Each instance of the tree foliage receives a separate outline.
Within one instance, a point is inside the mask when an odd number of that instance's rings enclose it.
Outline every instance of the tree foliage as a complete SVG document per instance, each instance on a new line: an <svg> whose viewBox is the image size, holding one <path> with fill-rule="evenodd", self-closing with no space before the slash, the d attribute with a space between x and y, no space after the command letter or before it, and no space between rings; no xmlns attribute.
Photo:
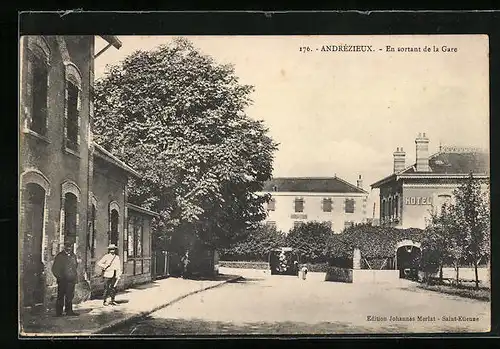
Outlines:
<svg viewBox="0 0 500 349"><path fill-rule="evenodd" d="M458 283L460 265L464 262L474 265L476 289L479 285L477 269L479 261L484 257L488 258L490 251L490 225L489 190L481 191L481 182L471 175L454 191L454 202L444 205L431 213L431 217L423 243L425 263L437 263L442 270L443 264L450 262L454 264L456 272L456 280Z"/></svg>
<svg viewBox="0 0 500 349"><path fill-rule="evenodd" d="M325 253L329 259L340 258L352 259L354 249L359 247L362 258L381 258L394 257L397 243L404 240L411 240L417 242L422 240L423 230L415 228L403 229L396 228L365 225L360 225L345 229L342 233L331 235L326 242Z"/></svg>
<svg viewBox="0 0 500 349"><path fill-rule="evenodd" d="M260 225L250 231L246 239L238 242L229 247L222 250L221 253L221 258L225 260L257 261L267 261L269 253L274 248L285 246L285 236L281 231L277 231L275 227L264 225Z"/></svg>
<svg viewBox="0 0 500 349"><path fill-rule="evenodd" d="M251 103L252 86L240 84L232 66L216 64L211 57L202 54L186 39L176 39L171 43L150 51L136 51L119 64L109 67L104 77L95 83L95 140L141 173L142 177L130 181L129 200L159 212L161 216L156 228L171 235L191 235L211 246L220 247L245 237L247 229L253 227L266 216L262 205L268 198L253 194L271 177L273 154L277 146L269 136L263 122L251 119L243 112ZM166 237L160 235L158 243L165 243Z"/></svg>
<svg viewBox="0 0 500 349"><path fill-rule="evenodd" d="M325 246L328 239L333 233L330 227L326 224L319 222L306 222L306 223L298 225L291 229L286 237L285 242L286 246L295 248L300 251L301 262L321 263L326 261L325 254Z"/></svg>

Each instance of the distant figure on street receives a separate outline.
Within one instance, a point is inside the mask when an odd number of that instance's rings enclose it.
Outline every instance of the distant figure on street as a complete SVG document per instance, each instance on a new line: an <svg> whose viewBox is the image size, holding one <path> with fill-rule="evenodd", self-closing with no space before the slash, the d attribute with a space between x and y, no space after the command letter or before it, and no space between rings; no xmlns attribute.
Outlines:
<svg viewBox="0 0 500 349"><path fill-rule="evenodd" d="M105 286L103 298L103 305L118 305L115 301L116 287L120 278L122 274L120 259L117 253L117 246L111 243L108 247L108 253L104 255L101 259L97 264L102 270L102 275L105 280ZM110 303L107 302L108 297L110 297Z"/></svg>
<svg viewBox="0 0 500 349"><path fill-rule="evenodd" d="M301 269L302 279L305 280L306 280L306 278L308 270L306 266L307 265L303 265Z"/></svg>
<svg viewBox="0 0 500 349"><path fill-rule="evenodd" d="M294 269L294 273L298 276L299 276L299 268L298 261L296 260L294 260L293 265Z"/></svg>
<svg viewBox="0 0 500 349"><path fill-rule="evenodd" d="M73 242L66 240L64 243L64 249L56 255L52 268L52 272L57 280L56 316L63 316L63 307L67 316L76 316L80 314L74 312L72 308L72 303L74 296L75 285L77 281L77 269L78 263L77 258L73 251Z"/></svg>
<svg viewBox="0 0 500 349"><path fill-rule="evenodd" d="M189 262L190 264L189 255L189 251L186 251L185 255L181 258L181 262L183 263L183 278L187 278L189 275L188 270L189 272Z"/></svg>

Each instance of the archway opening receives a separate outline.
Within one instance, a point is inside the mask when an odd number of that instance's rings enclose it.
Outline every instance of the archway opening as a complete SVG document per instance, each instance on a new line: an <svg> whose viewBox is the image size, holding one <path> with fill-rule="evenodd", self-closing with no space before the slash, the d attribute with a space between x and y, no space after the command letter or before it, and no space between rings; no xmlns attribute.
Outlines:
<svg viewBox="0 0 500 349"><path fill-rule="evenodd" d="M409 244L398 247L396 251L396 269L399 270L399 278L418 279L418 270L420 262L421 254L421 249L414 245Z"/></svg>
<svg viewBox="0 0 500 349"><path fill-rule="evenodd" d="M22 249L23 247L22 260L22 268L23 302L23 306L32 306L43 303L43 282L43 273L44 267L42 259L43 226L44 220L45 190L39 185L32 183L28 183L25 188L24 213Z"/></svg>

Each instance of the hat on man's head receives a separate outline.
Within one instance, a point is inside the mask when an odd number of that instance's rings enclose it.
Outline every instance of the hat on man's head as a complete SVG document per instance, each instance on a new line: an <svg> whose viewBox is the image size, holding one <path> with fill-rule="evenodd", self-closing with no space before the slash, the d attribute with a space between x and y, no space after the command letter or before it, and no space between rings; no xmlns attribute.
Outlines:
<svg viewBox="0 0 500 349"><path fill-rule="evenodd" d="M115 251L117 248L118 247L114 244L109 244L107 249L110 250L114 249Z"/></svg>
<svg viewBox="0 0 500 349"><path fill-rule="evenodd" d="M73 241L72 241L68 239L67 238L64 242L64 247L72 247L73 245Z"/></svg>

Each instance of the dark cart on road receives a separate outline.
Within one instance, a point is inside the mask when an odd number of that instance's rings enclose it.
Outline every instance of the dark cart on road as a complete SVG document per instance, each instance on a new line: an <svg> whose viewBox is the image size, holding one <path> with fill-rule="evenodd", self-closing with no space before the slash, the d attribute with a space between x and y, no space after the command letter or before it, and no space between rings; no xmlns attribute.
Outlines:
<svg viewBox="0 0 500 349"><path fill-rule="evenodd" d="M284 247L271 250L269 254L269 263L271 271L271 275L298 275L299 269L299 262L300 264L299 254L297 250L290 247Z"/></svg>

